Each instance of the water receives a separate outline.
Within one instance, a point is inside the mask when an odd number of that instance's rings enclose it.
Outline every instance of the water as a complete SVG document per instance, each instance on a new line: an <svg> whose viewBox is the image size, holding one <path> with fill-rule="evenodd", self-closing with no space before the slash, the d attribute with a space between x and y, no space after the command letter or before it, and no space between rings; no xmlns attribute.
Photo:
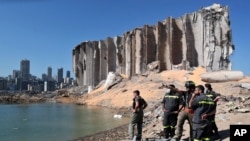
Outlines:
<svg viewBox="0 0 250 141"><path fill-rule="evenodd" d="M30 104L8 105L0 105L0 141L65 141L74 139L95 133L105 130L109 129L128 123L128 119L126 118L117 119L113 118L114 113L109 109L97 107L74 105L76 104L67 104L49 103L47 104Z"/></svg>

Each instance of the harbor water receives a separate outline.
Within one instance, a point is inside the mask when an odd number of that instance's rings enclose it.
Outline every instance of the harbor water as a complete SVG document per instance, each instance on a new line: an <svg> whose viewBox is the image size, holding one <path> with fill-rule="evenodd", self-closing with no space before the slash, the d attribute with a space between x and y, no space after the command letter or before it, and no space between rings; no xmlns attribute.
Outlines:
<svg viewBox="0 0 250 141"><path fill-rule="evenodd" d="M43 103L41 104L4 104L0 105L0 141L65 141L72 140L77 138L82 137L113 128L128 123L128 119L123 117L121 118L114 118L114 112L110 109L98 107L69 104L47 103Z"/></svg>

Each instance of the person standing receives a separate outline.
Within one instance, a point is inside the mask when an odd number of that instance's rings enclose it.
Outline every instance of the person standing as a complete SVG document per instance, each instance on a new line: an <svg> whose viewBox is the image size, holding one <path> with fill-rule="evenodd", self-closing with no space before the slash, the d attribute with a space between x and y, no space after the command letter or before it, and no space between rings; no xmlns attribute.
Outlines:
<svg viewBox="0 0 250 141"><path fill-rule="evenodd" d="M195 90L189 102L189 106L193 108L194 110L194 114L192 122L193 122L193 135L194 141L211 141L210 135L211 131L211 127L212 117L215 113L215 103L213 99L209 97L204 94L204 87L201 85L197 85L199 86L196 86Z"/></svg>
<svg viewBox="0 0 250 141"><path fill-rule="evenodd" d="M184 122L187 120L189 124L189 128L190 132L189 140L192 140L192 124L193 112L194 112L192 108L190 107L189 106L189 102L191 98L195 88L195 83L192 81L186 81L185 83L186 91L180 91L177 89L172 89L174 90L181 94L183 99L183 106L180 108L182 109L180 113L178 114L178 118L177 123L176 132L175 136L170 140L173 141L177 141L181 139L183 131Z"/></svg>
<svg viewBox="0 0 250 141"><path fill-rule="evenodd" d="M177 123L177 118L178 114L181 110L183 102L182 99L181 95L175 92L169 88L168 88L162 102L162 109L164 113L163 121L163 125L164 133L166 139L172 138L175 134L175 127ZM169 87L175 88L175 86L171 84Z"/></svg>
<svg viewBox="0 0 250 141"><path fill-rule="evenodd" d="M220 98L220 94L216 93L213 89L210 83L206 83L205 86L205 92L206 96L207 96L213 99L215 103L215 110L217 106L217 102ZM213 115L212 116L212 120L211 127L212 129L211 134L214 138L215 139L220 139L220 134L219 136L218 128L215 121L215 117L216 113Z"/></svg>
<svg viewBox="0 0 250 141"><path fill-rule="evenodd" d="M132 104L133 112L131 118L131 120L129 126L129 139L133 139L134 135L134 129L136 125L137 127L137 133L136 140L141 140L142 132L143 117L144 113L143 111L147 106L148 105L146 101L140 96L140 92L139 90L135 90L134 92L133 90L133 97L134 95L133 102L133 106Z"/></svg>

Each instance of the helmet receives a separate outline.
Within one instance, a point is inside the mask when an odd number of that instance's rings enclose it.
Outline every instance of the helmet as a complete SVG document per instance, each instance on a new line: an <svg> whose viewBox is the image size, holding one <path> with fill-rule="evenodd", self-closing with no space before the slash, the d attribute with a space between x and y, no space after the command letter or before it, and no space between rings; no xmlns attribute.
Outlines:
<svg viewBox="0 0 250 141"><path fill-rule="evenodd" d="M205 86L205 87L209 88L213 88L212 87L210 83L206 83Z"/></svg>
<svg viewBox="0 0 250 141"><path fill-rule="evenodd" d="M208 90L212 90L212 87L210 83L206 83L205 86Z"/></svg>
<svg viewBox="0 0 250 141"><path fill-rule="evenodd" d="M185 86L187 88L194 89L195 87L195 83L192 81L186 81Z"/></svg>

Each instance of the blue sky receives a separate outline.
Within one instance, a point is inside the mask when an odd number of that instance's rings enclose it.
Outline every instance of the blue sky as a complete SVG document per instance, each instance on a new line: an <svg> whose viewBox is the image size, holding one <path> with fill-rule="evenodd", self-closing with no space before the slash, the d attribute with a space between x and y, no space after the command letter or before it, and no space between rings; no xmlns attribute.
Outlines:
<svg viewBox="0 0 250 141"><path fill-rule="evenodd" d="M31 74L36 76L41 77L42 73L47 73L47 69L50 65L53 70L53 75L55 75L58 68L64 68L64 77L67 70L71 70L71 76L73 76L72 65L72 51L74 47L84 41L92 40L99 40L120 35L137 27L141 27L146 24L151 25L155 25L158 21L162 21L170 16L177 18L187 13L191 13L198 10L202 7L210 6L214 3L218 3L224 6L229 6L229 14L231 23L233 43L235 46L235 50L233 54L230 58L232 62L232 70L242 70L246 75L250 75L250 64L248 60L250 49L249 35L250 31L249 25L250 25L249 15L250 11L250 1L222 0L133 0L0 0L0 76L6 76L12 73L13 69L20 70L20 60L25 59L30 60Z"/></svg>

